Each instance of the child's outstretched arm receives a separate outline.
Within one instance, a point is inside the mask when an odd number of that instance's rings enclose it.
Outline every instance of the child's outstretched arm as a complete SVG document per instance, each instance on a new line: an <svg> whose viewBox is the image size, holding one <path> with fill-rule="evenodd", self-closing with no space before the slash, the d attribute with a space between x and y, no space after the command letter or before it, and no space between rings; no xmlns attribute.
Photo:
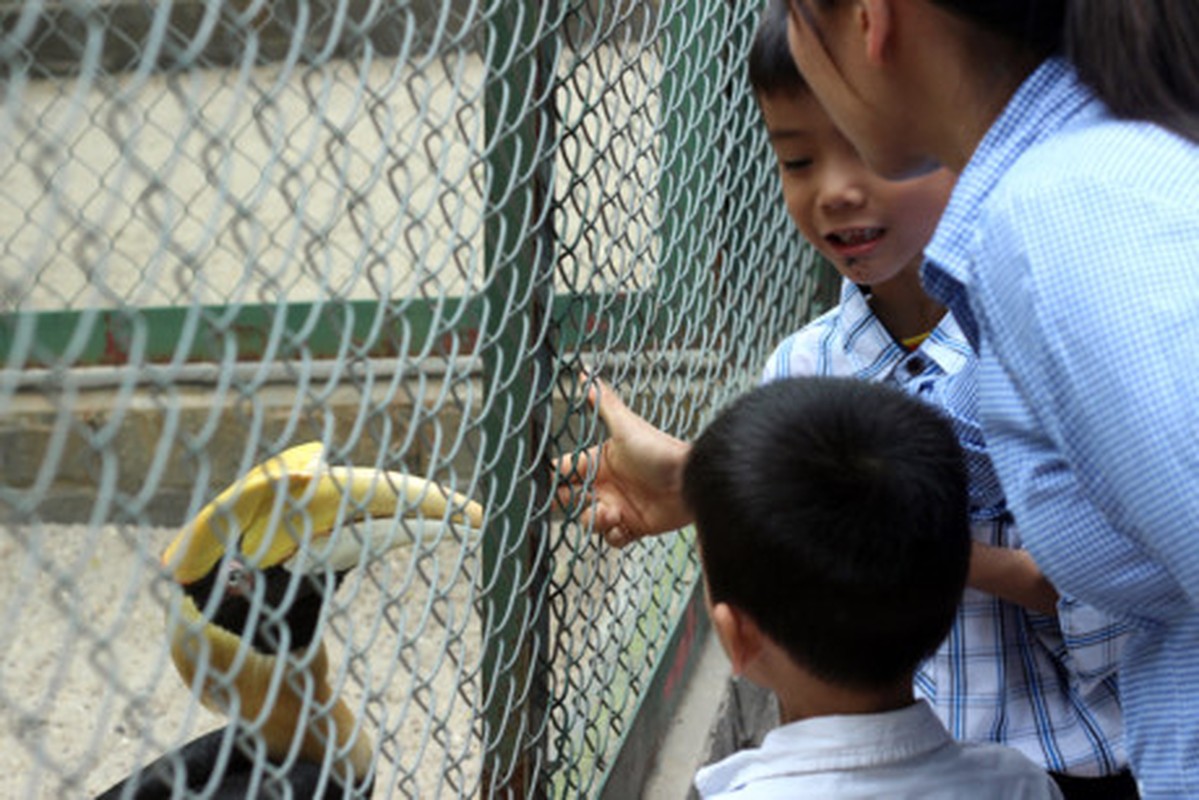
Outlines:
<svg viewBox="0 0 1199 800"><path fill-rule="evenodd" d="M1051 616L1057 616L1058 593L1030 556L1025 550L997 547L974 541L972 550L967 583L971 587L1024 607Z"/></svg>
<svg viewBox="0 0 1199 800"><path fill-rule="evenodd" d="M580 378L588 383L588 401L598 412L608 431L608 439L585 451L560 457L554 461L559 475L558 500L565 508L580 508L579 518L583 525L592 525L612 546L621 547L641 537L673 531L689 523L692 517L683 502L681 493L683 468L690 449L689 444L657 429L626 406L615 392L601 380L585 374Z"/></svg>

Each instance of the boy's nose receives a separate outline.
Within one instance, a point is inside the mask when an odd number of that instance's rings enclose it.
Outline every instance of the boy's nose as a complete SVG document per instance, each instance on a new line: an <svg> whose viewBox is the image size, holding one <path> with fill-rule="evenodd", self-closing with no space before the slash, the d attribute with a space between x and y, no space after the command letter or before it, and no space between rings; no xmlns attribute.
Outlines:
<svg viewBox="0 0 1199 800"><path fill-rule="evenodd" d="M864 191L860 184L854 181L834 176L830 176L822 187L819 198L822 208L832 211L860 207L865 202L866 196Z"/></svg>

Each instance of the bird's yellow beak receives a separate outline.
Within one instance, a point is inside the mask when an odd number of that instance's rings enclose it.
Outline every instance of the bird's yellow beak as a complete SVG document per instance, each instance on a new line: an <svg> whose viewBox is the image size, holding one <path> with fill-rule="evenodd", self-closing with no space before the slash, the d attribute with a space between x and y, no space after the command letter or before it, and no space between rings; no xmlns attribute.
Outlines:
<svg viewBox="0 0 1199 800"><path fill-rule="evenodd" d="M283 563L316 538L328 536L340 524L364 518L393 517L400 509L410 509L425 518L448 519L480 529L483 522L483 508L476 502L427 479L370 468L332 467L325 462L323 444L311 442L288 450L251 469L204 508L181 531L163 552L162 563L178 583L187 584L203 578L216 566L227 549L234 548L259 570Z"/></svg>

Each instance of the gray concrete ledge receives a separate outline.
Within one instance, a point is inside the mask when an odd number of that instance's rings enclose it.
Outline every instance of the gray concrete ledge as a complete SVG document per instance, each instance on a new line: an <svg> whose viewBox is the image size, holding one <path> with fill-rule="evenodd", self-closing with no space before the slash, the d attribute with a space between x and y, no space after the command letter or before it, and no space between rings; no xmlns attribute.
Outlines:
<svg viewBox="0 0 1199 800"><path fill-rule="evenodd" d="M641 794L642 800L694 800L698 797L693 781L695 773L701 766L715 762L739 750L759 745L767 732L778 724L778 709L773 694L743 679L731 676L728 661L714 633L708 637L704 652L674 720L665 734L665 739Z"/></svg>

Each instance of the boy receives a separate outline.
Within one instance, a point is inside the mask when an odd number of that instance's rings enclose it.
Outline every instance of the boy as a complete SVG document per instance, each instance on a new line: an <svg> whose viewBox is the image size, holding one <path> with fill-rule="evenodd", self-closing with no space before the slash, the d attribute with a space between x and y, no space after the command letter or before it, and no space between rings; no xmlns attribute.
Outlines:
<svg viewBox="0 0 1199 800"><path fill-rule="evenodd" d="M955 320L925 295L918 279L923 249L949 196L953 177L943 171L913 181L886 182L869 171L805 87L787 47L786 0L770 0L750 52L749 73L778 162L783 193L789 213L799 229L845 276L840 305L781 342L767 364L762 380L805 375L837 375L895 384L939 406L944 390L972 390L972 385L948 381L971 364L971 350ZM957 739L1010 744L1051 772L1068 797L1136 798L1136 788L1127 767L1114 670L1130 626L1058 595L1023 550L990 464L976 418L960 414L953 421L968 462L974 542L963 603L946 642L917 672L916 687ZM615 545L682 527L691 520L678 491L688 446L636 417L610 392L599 406L610 435L590 488L594 499L582 515ZM580 462L568 479L580 482L590 466L585 456Z"/></svg>
<svg viewBox="0 0 1199 800"><path fill-rule="evenodd" d="M913 698L912 681L916 665L937 648L951 625L964 584L970 553L967 476L954 430L934 409L893 388L858 380L834 378L796 378L769 383L742 397L717 417L693 445L683 474L683 497L694 513L711 619L735 671L776 693L783 722L760 746L700 770L695 783L704 798L961 798L1006 800L1061 797L1052 779L1016 750L993 744L956 744L925 702Z"/></svg>

